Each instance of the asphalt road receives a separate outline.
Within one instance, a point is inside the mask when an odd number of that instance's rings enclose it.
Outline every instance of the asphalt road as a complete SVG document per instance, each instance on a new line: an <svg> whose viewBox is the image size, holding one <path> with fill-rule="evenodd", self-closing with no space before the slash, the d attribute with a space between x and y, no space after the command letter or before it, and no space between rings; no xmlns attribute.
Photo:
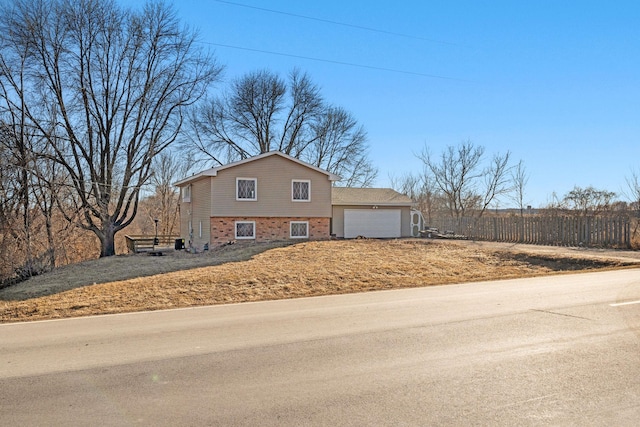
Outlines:
<svg viewBox="0 0 640 427"><path fill-rule="evenodd" d="M597 425L636 426L640 421L640 269L628 270L291 300L42 322L0 325L0 426L59 425L187 425L253 426L356 425L453 425Z"/></svg>

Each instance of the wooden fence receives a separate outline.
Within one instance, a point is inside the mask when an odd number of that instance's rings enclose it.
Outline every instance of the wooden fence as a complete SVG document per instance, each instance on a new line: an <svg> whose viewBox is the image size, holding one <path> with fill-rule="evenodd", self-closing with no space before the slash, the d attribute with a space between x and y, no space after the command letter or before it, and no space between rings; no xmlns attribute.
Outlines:
<svg viewBox="0 0 640 427"><path fill-rule="evenodd" d="M443 218L435 219L429 226L437 228L442 232L447 231L466 238L478 240L563 246L575 246L621 248L631 248L631 231L630 218L626 216L616 217L601 217L519 216L497 216L495 217L471 218L456 219L452 218Z"/></svg>

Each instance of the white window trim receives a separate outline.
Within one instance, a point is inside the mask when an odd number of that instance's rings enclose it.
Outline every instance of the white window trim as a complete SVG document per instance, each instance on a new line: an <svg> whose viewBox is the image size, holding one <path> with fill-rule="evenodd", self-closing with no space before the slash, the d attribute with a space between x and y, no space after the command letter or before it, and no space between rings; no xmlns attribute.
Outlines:
<svg viewBox="0 0 640 427"><path fill-rule="evenodd" d="M256 230L255 221L235 221L234 226L234 231L235 239L239 240L241 239L252 240L256 238ZM237 226L238 224L242 224L244 223L248 223L252 224L253 228L253 236L238 236L237 233Z"/></svg>
<svg viewBox="0 0 640 427"><path fill-rule="evenodd" d="M236 178L235 193L236 201L257 201L258 197L257 196L257 178L252 178L238 177ZM240 180L250 181L254 181L254 187L255 189L254 198L239 198L238 195L238 184Z"/></svg>
<svg viewBox="0 0 640 427"><path fill-rule="evenodd" d="M191 201L191 184L188 185L181 188L182 197L182 201L187 203Z"/></svg>
<svg viewBox="0 0 640 427"><path fill-rule="evenodd" d="M311 180L301 179L293 179L291 185L291 198L293 202L310 202L311 200ZM294 183L296 182L304 182L308 183L308 199L294 199Z"/></svg>
<svg viewBox="0 0 640 427"><path fill-rule="evenodd" d="M289 235L291 239L308 239L309 237L309 222L307 221L290 221L290 231ZM293 236L292 233L292 229L294 224L302 224L300 223L306 224L306 235L304 236Z"/></svg>

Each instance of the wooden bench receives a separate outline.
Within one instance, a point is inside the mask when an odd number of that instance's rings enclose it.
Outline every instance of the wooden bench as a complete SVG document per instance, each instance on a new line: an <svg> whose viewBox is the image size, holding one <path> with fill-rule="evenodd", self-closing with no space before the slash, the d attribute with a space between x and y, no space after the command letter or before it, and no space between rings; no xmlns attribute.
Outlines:
<svg viewBox="0 0 640 427"><path fill-rule="evenodd" d="M126 235L125 237L128 251L132 253L155 252L161 253L162 250L174 249L176 240L181 238L179 236L165 235L158 235L154 245L155 236L141 235Z"/></svg>

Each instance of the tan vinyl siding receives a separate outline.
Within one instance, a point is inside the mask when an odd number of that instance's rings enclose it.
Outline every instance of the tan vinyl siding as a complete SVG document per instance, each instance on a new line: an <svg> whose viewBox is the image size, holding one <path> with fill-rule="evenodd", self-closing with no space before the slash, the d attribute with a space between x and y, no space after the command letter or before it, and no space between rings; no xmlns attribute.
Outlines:
<svg viewBox="0 0 640 427"><path fill-rule="evenodd" d="M206 243L210 243L210 212L209 212L211 193L211 177L205 177L191 183L191 202L182 202L180 207L181 217L181 222L180 227L181 237L185 239L185 244L187 248L191 246L201 251ZM191 231L189 228L189 222L191 225Z"/></svg>
<svg viewBox="0 0 640 427"><path fill-rule="evenodd" d="M411 207L401 207L401 237L412 237L411 222Z"/></svg>
<svg viewBox="0 0 640 427"><path fill-rule="evenodd" d="M331 235L336 237L343 238L344 236L344 212L345 206L332 206L332 212L333 212L331 220L331 232L330 230ZM349 208L348 206L345 208Z"/></svg>
<svg viewBox="0 0 640 427"><path fill-rule="evenodd" d="M232 217L236 216L255 217L331 217L331 183L327 175L304 166L279 156L270 156L254 162L250 162L227 169L219 171L212 181L211 196L211 217ZM257 201L236 200L236 178L255 178L257 182ZM292 180L310 180L310 202L301 202L292 200Z"/></svg>
<svg viewBox="0 0 640 427"><path fill-rule="evenodd" d="M192 202L181 202L179 207L180 211L180 236L187 244L189 237L189 226L190 214L192 207Z"/></svg>

